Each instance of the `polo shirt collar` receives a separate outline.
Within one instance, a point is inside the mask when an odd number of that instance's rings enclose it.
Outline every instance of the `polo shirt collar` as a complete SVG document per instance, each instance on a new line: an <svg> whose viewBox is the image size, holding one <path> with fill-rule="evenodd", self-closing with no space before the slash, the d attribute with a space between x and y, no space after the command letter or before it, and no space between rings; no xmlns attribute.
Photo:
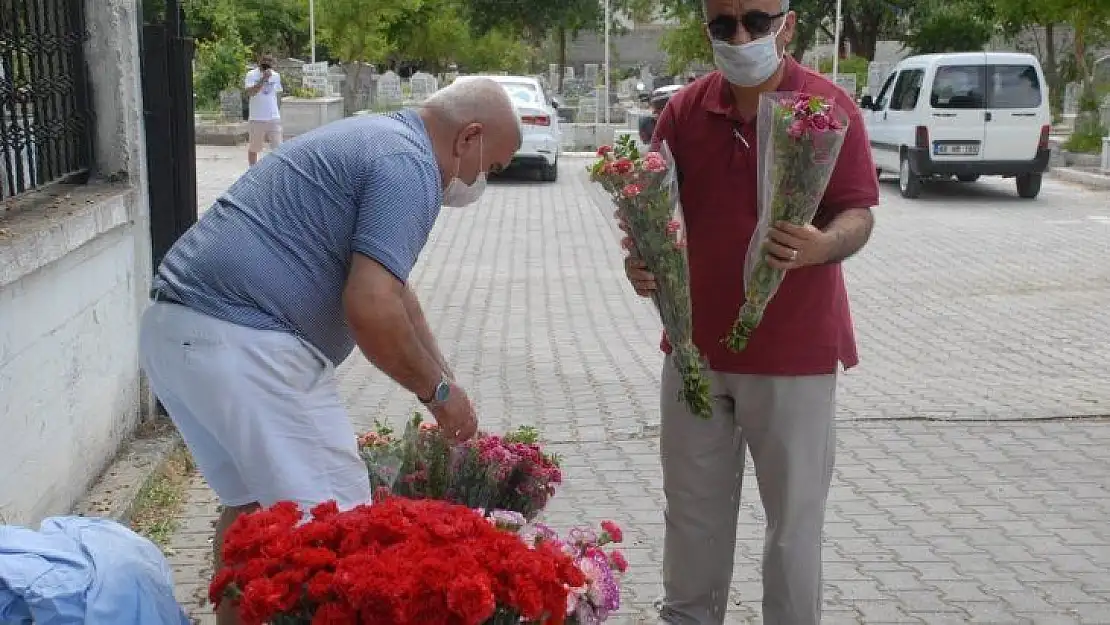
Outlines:
<svg viewBox="0 0 1110 625"><path fill-rule="evenodd" d="M727 81L719 70L714 72L709 76L704 106L707 111L728 117L733 117L733 97ZM805 82L805 72L798 62L789 54L785 54L783 61L784 70L782 79L775 91L796 91L801 89Z"/></svg>

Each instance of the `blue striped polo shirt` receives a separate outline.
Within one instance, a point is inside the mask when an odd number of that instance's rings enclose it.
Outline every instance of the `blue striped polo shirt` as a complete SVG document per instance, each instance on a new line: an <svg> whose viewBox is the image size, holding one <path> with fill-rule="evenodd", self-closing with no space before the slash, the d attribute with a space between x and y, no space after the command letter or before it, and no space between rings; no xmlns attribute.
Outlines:
<svg viewBox="0 0 1110 625"><path fill-rule="evenodd" d="M438 215L442 202L441 178L430 139L416 111L407 110L395 114L353 117L324 126L285 143L239 178L172 247L158 269L153 287L182 304L205 315L252 328L292 333L311 343L336 365L343 361L355 346L343 312L342 295L354 252L377 261L405 283Z"/></svg>

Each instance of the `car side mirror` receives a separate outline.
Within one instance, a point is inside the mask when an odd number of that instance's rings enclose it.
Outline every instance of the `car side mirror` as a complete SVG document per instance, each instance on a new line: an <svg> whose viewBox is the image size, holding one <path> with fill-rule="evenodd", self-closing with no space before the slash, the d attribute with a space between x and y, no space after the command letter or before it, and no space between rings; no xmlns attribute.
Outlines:
<svg viewBox="0 0 1110 625"><path fill-rule="evenodd" d="M874 110L875 103L873 98L869 95L864 95L860 101L860 105L861 109Z"/></svg>

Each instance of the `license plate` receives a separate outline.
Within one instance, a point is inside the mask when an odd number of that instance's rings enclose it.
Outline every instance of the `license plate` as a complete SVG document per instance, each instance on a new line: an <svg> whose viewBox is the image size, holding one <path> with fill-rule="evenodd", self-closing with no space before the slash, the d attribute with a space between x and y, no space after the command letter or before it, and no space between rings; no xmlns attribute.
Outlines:
<svg viewBox="0 0 1110 625"><path fill-rule="evenodd" d="M940 156L976 156L979 152L979 143L947 143L941 144L939 143L934 145L934 154Z"/></svg>

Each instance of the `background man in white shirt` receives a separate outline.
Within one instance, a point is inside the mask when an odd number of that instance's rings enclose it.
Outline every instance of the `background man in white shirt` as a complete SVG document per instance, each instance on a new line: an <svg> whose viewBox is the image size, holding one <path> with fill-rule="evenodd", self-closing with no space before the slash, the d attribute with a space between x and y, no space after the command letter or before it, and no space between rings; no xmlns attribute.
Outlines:
<svg viewBox="0 0 1110 625"><path fill-rule="evenodd" d="M265 143L269 143L272 150L282 143L282 131L278 101L278 95L283 89L279 73L272 69L274 62L272 55L263 55L260 59L258 68L252 69L247 73L244 84L249 101L249 119L248 123L249 135L248 158L250 166L256 163Z"/></svg>

